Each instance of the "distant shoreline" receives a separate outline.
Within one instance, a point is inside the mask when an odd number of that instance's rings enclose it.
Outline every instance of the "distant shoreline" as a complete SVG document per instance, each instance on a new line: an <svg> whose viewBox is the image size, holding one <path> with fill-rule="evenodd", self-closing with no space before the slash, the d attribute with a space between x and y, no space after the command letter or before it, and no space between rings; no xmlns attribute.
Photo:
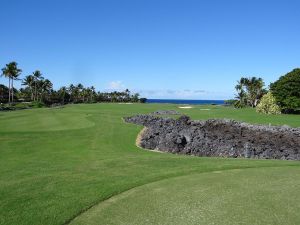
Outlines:
<svg viewBox="0 0 300 225"><path fill-rule="evenodd" d="M219 105L223 105L225 104L225 100L194 100L176 99L147 99L146 103L162 103L177 104L181 104L198 105L203 105L212 104Z"/></svg>

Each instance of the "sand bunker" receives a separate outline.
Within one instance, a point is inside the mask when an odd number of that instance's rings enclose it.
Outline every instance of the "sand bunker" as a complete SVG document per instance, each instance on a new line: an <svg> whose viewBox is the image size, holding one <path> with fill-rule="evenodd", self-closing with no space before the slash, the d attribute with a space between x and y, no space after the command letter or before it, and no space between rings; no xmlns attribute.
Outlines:
<svg viewBox="0 0 300 225"><path fill-rule="evenodd" d="M184 109L190 109L194 107L190 106L180 106L177 108Z"/></svg>

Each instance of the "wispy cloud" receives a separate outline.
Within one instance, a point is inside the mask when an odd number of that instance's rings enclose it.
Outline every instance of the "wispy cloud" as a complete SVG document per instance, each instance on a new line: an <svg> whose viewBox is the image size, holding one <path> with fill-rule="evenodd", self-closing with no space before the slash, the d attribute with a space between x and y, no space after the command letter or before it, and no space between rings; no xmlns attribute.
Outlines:
<svg viewBox="0 0 300 225"><path fill-rule="evenodd" d="M227 94L229 93L221 92L214 92L203 90L192 90L188 89L180 90L172 90L168 89L170 90L137 90L136 92L140 93L143 97L152 98L156 98L177 99L227 99L229 95Z"/></svg>
<svg viewBox="0 0 300 225"><path fill-rule="evenodd" d="M229 99L231 95L231 92L225 92L211 91L199 89L191 90L193 89L183 89L179 90L173 89L131 89L121 81L120 80L118 81L112 81L107 84L107 88L103 91L123 91L127 88L129 88L132 93L138 93L142 96L140 97L163 99L199 99L197 100L206 99Z"/></svg>
<svg viewBox="0 0 300 225"><path fill-rule="evenodd" d="M111 81L108 85L107 89L110 90L124 90L125 88L125 86L122 81Z"/></svg>

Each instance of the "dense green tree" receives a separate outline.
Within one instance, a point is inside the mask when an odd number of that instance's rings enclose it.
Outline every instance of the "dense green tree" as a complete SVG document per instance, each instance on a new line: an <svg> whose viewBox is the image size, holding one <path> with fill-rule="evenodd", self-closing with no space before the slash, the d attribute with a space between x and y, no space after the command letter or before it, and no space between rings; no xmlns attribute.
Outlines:
<svg viewBox="0 0 300 225"><path fill-rule="evenodd" d="M75 90L75 86L72 84L71 83L67 89L68 92L70 96L70 101L73 102L74 102L74 98L75 92L74 94Z"/></svg>
<svg viewBox="0 0 300 225"><path fill-rule="evenodd" d="M0 84L0 103L7 103L9 98L9 88L6 86L2 84Z"/></svg>
<svg viewBox="0 0 300 225"><path fill-rule="evenodd" d="M139 100L139 93L136 93L131 96L131 100L134 102L138 102Z"/></svg>
<svg viewBox="0 0 300 225"><path fill-rule="evenodd" d="M60 102L63 104L67 103L68 101L69 103L70 96L66 87L65 86L61 87L58 91L58 94Z"/></svg>
<svg viewBox="0 0 300 225"><path fill-rule="evenodd" d="M282 76L275 82L270 85L270 89L276 99L277 103L283 110L283 112L288 113L294 112L300 109L300 68L297 68L283 76Z"/></svg>
<svg viewBox="0 0 300 225"><path fill-rule="evenodd" d="M10 83L11 77L10 79L8 64L6 64L6 67L2 68L2 72L1 76L5 76L3 77L8 78L9 82L8 89L8 101L10 104L11 97L10 99L10 95L11 81ZM4 87L3 90L5 90Z"/></svg>
<svg viewBox="0 0 300 225"><path fill-rule="evenodd" d="M147 98L140 98L139 101L141 103L146 103L147 102Z"/></svg>

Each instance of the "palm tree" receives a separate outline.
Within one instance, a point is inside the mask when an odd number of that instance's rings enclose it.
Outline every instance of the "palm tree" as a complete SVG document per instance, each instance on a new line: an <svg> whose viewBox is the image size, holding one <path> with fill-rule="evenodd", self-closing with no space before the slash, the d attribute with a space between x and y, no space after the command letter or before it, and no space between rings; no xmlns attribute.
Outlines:
<svg viewBox="0 0 300 225"><path fill-rule="evenodd" d="M22 70L17 67L17 63L16 62L12 62L8 64L6 64L6 67L2 68L2 76L8 77L9 79L9 103L14 101L14 93L13 82L14 80L18 80L19 75L21 74Z"/></svg>
<svg viewBox="0 0 300 225"><path fill-rule="evenodd" d="M42 80L43 79L45 78L41 75L43 74L38 70L37 70L33 72L34 81L35 91L34 101L38 100L37 99L37 89L38 81Z"/></svg>
<svg viewBox="0 0 300 225"><path fill-rule="evenodd" d="M245 87L246 79L242 77L238 82L238 83L235 87L235 88L237 92L236 98L239 100L238 103L237 107L244 107L246 104L246 93L244 89Z"/></svg>
<svg viewBox="0 0 300 225"><path fill-rule="evenodd" d="M44 97L45 93L49 95L52 89L53 85L50 80L46 79L45 80L41 80L40 82L41 92L41 96L40 100L42 100L42 97Z"/></svg>
<svg viewBox="0 0 300 225"><path fill-rule="evenodd" d="M22 80L18 78L22 71L22 70L17 68L16 67L15 72L12 77L12 103L14 100L14 90L13 81L16 80Z"/></svg>
<svg viewBox="0 0 300 225"><path fill-rule="evenodd" d="M31 93L31 102L33 99L33 93L34 95L33 90L35 82L35 77L34 79L33 75L30 75L26 76L23 80L22 85L24 85L28 86L29 89Z"/></svg>
<svg viewBox="0 0 300 225"><path fill-rule="evenodd" d="M256 107L256 104L257 106L259 100L265 92L263 88L264 84L262 78L252 77L245 79L245 86L247 90L248 94L248 101L251 107Z"/></svg>
<svg viewBox="0 0 300 225"><path fill-rule="evenodd" d="M136 94L132 95L131 101L136 102L140 101L139 100L139 93L134 93Z"/></svg>
<svg viewBox="0 0 300 225"><path fill-rule="evenodd" d="M262 79L263 78L252 77L246 78L242 77L238 82L238 83L235 87L236 91L238 92L236 97L239 101L237 105L236 106L242 107L246 105L250 105L252 107L256 107L260 99L266 92L266 90L262 87L264 87L264 83Z"/></svg>
<svg viewBox="0 0 300 225"><path fill-rule="evenodd" d="M74 95L75 87L72 83L68 88L68 91L70 95L70 101L73 102L74 102Z"/></svg>
<svg viewBox="0 0 300 225"><path fill-rule="evenodd" d="M59 95L62 97L62 104L65 104L65 96L67 92L67 88L64 86L62 87L58 90Z"/></svg>
<svg viewBox="0 0 300 225"><path fill-rule="evenodd" d="M1 76L5 76L4 77L9 79L8 91L9 97L8 101L10 104L10 85L11 87L10 82L9 68L9 64L6 64L6 67L2 68L2 72Z"/></svg>
<svg viewBox="0 0 300 225"><path fill-rule="evenodd" d="M91 96L90 94L91 100L89 101L93 102L93 99L96 93L95 88L96 87L92 86L90 88L91 92Z"/></svg>
<svg viewBox="0 0 300 225"><path fill-rule="evenodd" d="M89 87L88 87L84 89L84 94L83 95L86 100L87 103L89 103L91 98L90 99L92 91Z"/></svg>
<svg viewBox="0 0 300 225"><path fill-rule="evenodd" d="M80 83L76 86L77 91L76 89L77 93L77 102L80 98L81 99L82 96L83 98L83 102L84 100L84 95L83 97L84 92L83 94L84 90L84 86Z"/></svg>

